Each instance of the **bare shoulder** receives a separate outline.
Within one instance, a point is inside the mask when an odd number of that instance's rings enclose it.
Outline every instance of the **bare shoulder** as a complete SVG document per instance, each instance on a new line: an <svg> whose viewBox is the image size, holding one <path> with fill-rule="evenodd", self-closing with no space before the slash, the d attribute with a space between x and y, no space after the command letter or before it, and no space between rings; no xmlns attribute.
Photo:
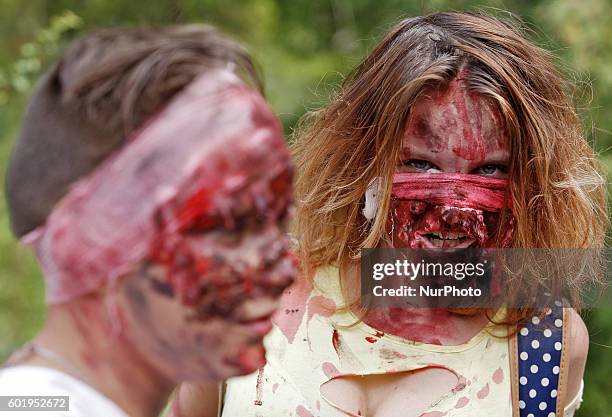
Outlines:
<svg viewBox="0 0 612 417"><path fill-rule="evenodd" d="M567 392L566 401L566 405L574 399L578 395L583 377L588 353L589 343L589 337L588 330L581 316L573 309L568 309L568 314L570 329L568 344L569 363Z"/></svg>

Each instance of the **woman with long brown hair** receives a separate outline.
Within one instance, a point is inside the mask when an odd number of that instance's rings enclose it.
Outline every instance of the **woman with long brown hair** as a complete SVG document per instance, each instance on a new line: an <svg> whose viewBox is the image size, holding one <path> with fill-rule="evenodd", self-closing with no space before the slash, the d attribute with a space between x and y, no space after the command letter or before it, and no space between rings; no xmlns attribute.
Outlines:
<svg viewBox="0 0 612 417"><path fill-rule="evenodd" d="M228 381L222 416L456 416L471 415L572 416L581 401L582 380L588 347L588 332L578 313L573 308L533 309L438 309L360 308L359 254L362 248L391 247L426 248L500 247L523 248L602 248L607 224L605 182L594 153L581 132L580 122L572 106L566 82L556 69L551 54L528 41L517 24L484 14L438 13L404 20L395 26L353 72L328 106L307 116L296 135L293 148L297 171L294 233L304 278L286 293L272 333L266 338L267 365L256 374ZM513 288L550 286L550 276L520 278ZM580 281L572 281L571 290L580 289Z"/></svg>

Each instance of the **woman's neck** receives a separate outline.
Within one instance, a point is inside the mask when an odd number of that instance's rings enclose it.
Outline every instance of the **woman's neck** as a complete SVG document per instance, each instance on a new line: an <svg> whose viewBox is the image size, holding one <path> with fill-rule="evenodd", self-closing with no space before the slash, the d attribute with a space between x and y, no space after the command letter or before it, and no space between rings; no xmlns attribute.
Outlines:
<svg viewBox="0 0 612 417"><path fill-rule="evenodd" d="M45 326L33 342L34 347L54 353L55 359L45 355L35 354L20 364L39 365L57 369L83 380L116 404L132 417L151 417L159 415L166 403L175 385L149 364L123 334L124 330L118 330L113 326L121 326L121 323L112 323L101 296L94 295L83 297L71 303L50 307Z"/></svg>
<svg viewBox="0 0 612 417"><path fill-rule="evenodd" d="M377 307L370 309L364 318L364 322L380 331L398 336L408 340L424 343L442 345L459 345L467 342L484 328L488 322L488 318L483 312L470 315L455 314L451 310L428 308L414 308L410 309L404 308Z"/></svg>
<svg viewBox="0 0 612 417"><path fill-rule="evenodd" d="M425 307L411 308L377 307L372 307L364 314L358 314L366 324L384 333L392 334L408 340L423 343L442 345L457 345L465 343L481 331L489 321L486 310L475 310L468 312L463 311L459 314L452 309L430 308ZM343 266L340 270L341 277L347 285L343 285L350 300L359 300L360 294L360 266L354 264L349 266ZM360 303L351 303L352 306Z"/></svg>

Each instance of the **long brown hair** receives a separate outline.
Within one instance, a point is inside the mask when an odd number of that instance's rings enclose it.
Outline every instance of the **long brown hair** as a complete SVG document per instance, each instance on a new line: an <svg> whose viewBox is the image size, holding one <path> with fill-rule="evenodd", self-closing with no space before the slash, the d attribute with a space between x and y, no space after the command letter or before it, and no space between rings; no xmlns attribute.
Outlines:
<svg viewBox="0 0 612 417"><path fill-rule="evenodd" d="M401 142L411 107L426 89L447 84L461 69L468 69L465 79L469 89L496 103L504 119L511 143L508 197L512 202L516 222L512 246L519 248L602 248L608 222L605 180L593 150L583 136L580 122L566 88L570 85L556 68L553 56L527 39L518 24L481 13L436 13L430 15L406 19L396 25L348 77L339 92L327 107L307 115L296 133L293 148L297 171L296 187L297 207L294 229L298 244L297 249L307 275L321 265L334 264L340 266L351 264L357 257L361 248L378 246L386 237L385 226L390 198L391 179L400 157ZM363 197L369 183L378 176L386 180L380 194L381 205L374 220L369 222L362 216ZM519 321L526 313L518 312L513 321Z"/></svg>

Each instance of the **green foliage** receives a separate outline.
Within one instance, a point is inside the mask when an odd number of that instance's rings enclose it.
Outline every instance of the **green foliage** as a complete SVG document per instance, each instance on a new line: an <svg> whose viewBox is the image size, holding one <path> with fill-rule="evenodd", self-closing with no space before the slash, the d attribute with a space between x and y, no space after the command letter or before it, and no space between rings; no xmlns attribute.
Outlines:
<svg viewBox="0 0 612 417"><path fill-rule="evenodd" d="M53 58L58 52L61 38L64 34L81 26L82 20L72 12L66 10L65 12L52 18L49 27L38 30L34 35L32 41L22 44L19 49L19 55L13 62L9 69L4 71L0 70L0 106L7 104L8 99L10 94L17 95L23 94L29 91L35 78L39 75L42 66L49 58Z"/></svg>
<svg viewBox="0 0 612 417"><path fill-rule="evenodd" d="M347 73L391 25L402 18L440 10L472 10L478 7L503 16L508 10L519 15L535 41L553 50L560 59L560 67L576 85L574 95L584 117L586 130L597 145L608 171L612 173L612 155L605 152L612 144L612 118L608 117L612 103L612 5L609 0L511 0L432 0L409 1L403 0L226 0L149 0L144 8L142 2L113 0L33 0L26 2L15 0L0 0L0 35L3 44L0 50L0 178L2 182L11 144L16 135L26 98L35 79L68 40L82 31L104 26L131 25L153 25L194 22L209 22L247 45L262 67L266 82L267 97L283 122L286 132L290 133L299 117L307 110L322 106ZM44 290L38 269L27 249L18 246L10 234L6 206L2 198L0 205L0 361L14 349L34 335L44 318ZM587 312L586 319L591 335L590 355L585 378L585 401L577 416L612 416L612 360L612 309Z"/></svg>

